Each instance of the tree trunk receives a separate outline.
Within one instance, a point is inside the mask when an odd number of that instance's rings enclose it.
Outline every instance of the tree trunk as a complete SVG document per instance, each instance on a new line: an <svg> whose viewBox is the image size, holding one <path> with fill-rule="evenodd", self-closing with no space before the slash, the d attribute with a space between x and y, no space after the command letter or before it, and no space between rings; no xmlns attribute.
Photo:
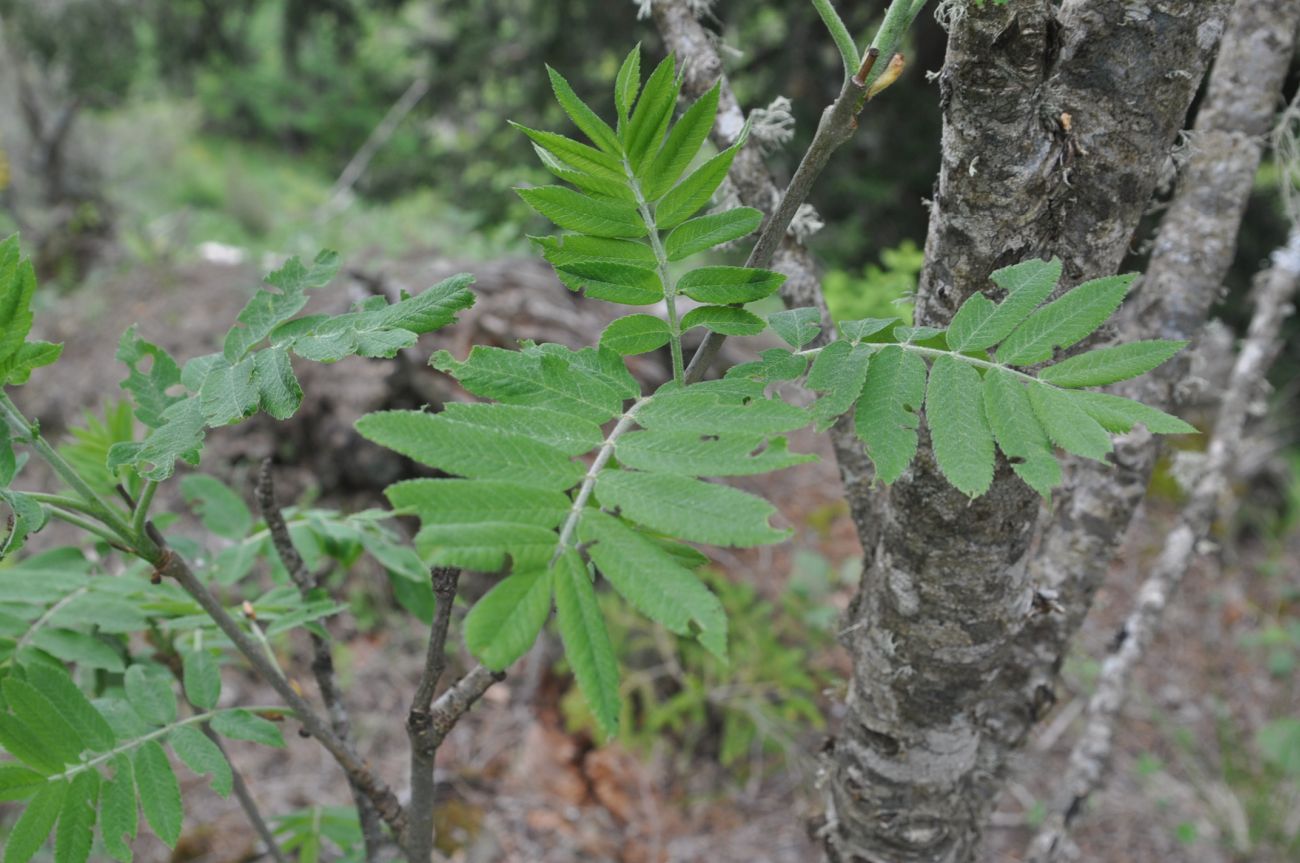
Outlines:
<svg viewBox="0 0 1300 863"><path fill-rule="evenodd" d="M1239 228L1279 101L1300 25L1300 5L1293 0L1238 0L1229 18L1207 91L1188 141L1186 159L1147 267L1122 326L1124 341L1146 338L1194 339L1200 332L1234 257ZM1117 440L1113 466L1080 461L1061 495L1029 569L1032 584L1053 593L1063 613L1037 616L1021 632L1005 668L986 695L982 710L999 718L1003 746L1024 738L1042 707L1053 702L1056 673L1144 493L1158 455L1157 443L1142 430ZM1175 403L1176 387L1186 376L1185 354L1127 385L1124 394L1167 409Z"/></svg>
<svg viewBox="0 0 1300 863"><path fill-rule="evenodd" d="M926 264L917 295L917 322L943 326L967 296L987 288L990 271L1030 257L1060 256L1068 284L1114 272L1122 259L1223 27L1224 0L1168 0L1158 8L1110 0L1013 0L1005 5L970 6L953 28L940 85L944 111L943 162L926 245ZM864 536L869 559L858 596L849 611L843 640L854 662L844 727L827 756L828 818L822 834L830 860L864 863L970 860L1012 747L1002 717L981 708L1030 612L1031 583L1024 559L1040 509L1037 498L1003 463L989 494L972 502L946 484L925 450L882 500L878 542Z"/></svg>

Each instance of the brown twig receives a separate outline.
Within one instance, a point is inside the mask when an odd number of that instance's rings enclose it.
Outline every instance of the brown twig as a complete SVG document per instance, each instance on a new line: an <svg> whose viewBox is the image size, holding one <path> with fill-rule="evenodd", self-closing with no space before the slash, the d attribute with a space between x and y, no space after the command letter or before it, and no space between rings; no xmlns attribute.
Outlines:
<svg viewBox="0 0 1300 863"><path fill-rule="evenodd" d="M255 488L257 502L278 556L305 601L311 600L310 594L318 586L293 543L285 519L276 499L271 458L266 458L261 464ZM331 647L327 639L311 631L310 636L313 652L311 668L333 730L341 741L349 741L351 729L347 708L338 685ZM386 843L378 812L361 788L349 777L349 784L362 828L367 861L377 861Z"/></svg>
<svg viewBox="0 0 1300 863"><path fill-rule="evenodd" d="M411 860L421 863L431 858L434 836L434 764L438 745L433 739L431 709L437 685L446 667L446 642L459 573L455 568L434 567L430 573L436 605L427 645L425 661L418 686L409 711L406 725L410 748L410 811L407 845L411 853Z"/></svg>
<svg viewBox="0 0 1300 863"><path fill-rule="evenodd" d="M259 676L269 684L293 711L303 728L324 747L344 771L350 783L359 789L374 806L380 817L397 836L401 836L406 825L406 814L396 796L388 786L352 748L348 742L337 735L330 725L276 668L259 646L243 629L220 602L196 576L182 557L159 542L148 559L163 577L174 579L196 602L241 653ZM155 528L150 535L161 538Z"/></svg>
<svg viewBox="0 0 1300 863"><path fill-rule="evenodd" d="M265 846L268 854L278 863L288 863L288 859L274 837L241 773L234 765L219 735L211 729L208 723L204 722L201 726L202 733L219 749L231 768L233 792L246 817Z"/></svg>
<svg viewBox="0 0 1300 863"><path fill-rule="evenodd" d="M1235 364L1219 413L1203 472L1175 528L1169 534L1153 570L1140 589L1136 602L1114 642L1119 646L1104 663L1095 693L1089 702L1085 727L1071 754L1069 766L1050 814L1032 843L1027 859L1036 863L1053 863L1069 845L1068 832L1092 793L1102 784L1113 746L1115 728L1132 675L1158 629L1163 612L1175 594L1215 518L1231 466L1242 443L1242 434L1252 401L1282 344L1279 336L1282 320L1294 311L1291 302L1300 281L1300 229L1295 230L1287 246L1274 253L1272 269L1263 276L1255 314Z"/></svg>

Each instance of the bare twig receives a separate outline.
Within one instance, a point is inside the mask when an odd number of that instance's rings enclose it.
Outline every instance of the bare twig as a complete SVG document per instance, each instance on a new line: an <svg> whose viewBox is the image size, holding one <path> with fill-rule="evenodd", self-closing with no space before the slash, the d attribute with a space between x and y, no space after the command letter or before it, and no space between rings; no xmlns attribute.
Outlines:
<svg viewBox="0 0 1300 863"><path fill-rule="evenodd" d="M653 17L667 47L682 59L684 95L695 98L719 82L719 108L710 138L720 150L733 145L745 124L744 112L723 73L723 63L711 35L697 19L690 3L680 0L655 0L652 7ZM823 339L833 334L833 327L821 288L815 260L801 242L787 231L788 223L778 231L770 230L776 245L770 264L788 276L780 291L786 307L817 307L822 313ZM854 433L850 421L843 420L831 429L831 437L845 490L859 534L865 536L875 530L870 491L874 471ZM783 192L757 148L743 148L735 157L729 175L743 204L771 213L779 205ZM704 372L723 342L710 336L693 357L687 379L694 380ZM874 70L868 68L863 80L869 82ZM864 540L865 547L874 547L874 543Z"/></svg>
<svg viewBox="0 0 1300 863"><path fill-rule="evenodd" d="M476 666L463 678L439 696L432 706L431 715L431 738L435 747L440 745L464 714L468 712L473 706L493 684L506 678L504 672L493 671L481 664Z"/></svg>
<svg viewBox="0 0 1300 863"><path fill-rule="evenodd" d="M267 458L261 464L255 490L256 499L277 554L305 601L310 599L310 594L317 586L292 541L285 519L276 499L271 459ZM327 639L311 631L310 637L313 650L312 671L334 732L346 744L351 733L349 714L337 682L331 647ZM367 861L377 861L386 842L378 814L371 800L349 775L349 784L362 828Z"/></svg>
<svg viewBox="0 0 1300 863"><path fill-rule="evenodd" d="M433 592L436 600L435 613L430 632L423 671L408 715L406 727L410 745L410 779L411 789L407 846L411 860L421 863L431 858L433 843L434 760L441 738L435 739L431 710L437 685L446 667L446 642L459 573L456 568L434 567L431 573Z"/></svg>
<svg viewBox="0 0 1300 863"><path fill-rule="evenodd" d="M344 771L350 782L354 783L374 805L380 816L395 834L401 836L406 824L406 815L396 796L388 786L350 746L334 732L329 724L277 669L219 601L195 575L183 558L166 547L155 529L149 532L158 548L149 558L161 576L174 579L197 603L241 653L253 668L277 693L293 711L305 730L319 741Z"/></svg>
<svg viewBox="0 0 1300 863"><path fill-rule="evenodd" d="M234 765L219 735L211 729L208 723L204 722L201 726L202 733L212 741L222 753L231 767L233 792L246 817L265 846L268 854L278 863L288 863L288 859L278 844L249 789L241 773Z"/></svg>
<svg viewBox="0 0 1300 863"><path fill-rule="evenodd" d="M805 153L791 182L764 226L758 240L745 263L746 267L765 268L771 264L799 207L805 203L813 185L835 151L852 137L857 128L857 116L866 100L866 88L853 77L846 77L839 96L824 112L811 145ZM716 357L726 337L720 333L710 332L691 359L684 378L688 384L702 378Z"/></svg>
<svg viewBox="0 0 1300 863"><path fill-rule="evenodd" d="M1052 863L1068 845L1068 831L1091 795L1102 784L1113 745L1115 726L1125 700L1129 680L1160 625L1162 614L1177 590L1213 522L1226 484L1227 472L1237 454L1247 416L1266 373L1281 347L1279 333L1283 319L1293 312L1291 302L1300 281L1300 229L1295 230L1287 246L1275 253L1271 270L1264 275L1250 329L1236 361L1217 420L1204 470L1174 530L1169 534L1153 570L1140 589L1136 603L1116 639L1119 648L1104 662L1097 688L1089 703L1085 727L1071 754L1069 767L1051 813L1032 844L1028 859L1037 863Z"/></svg>
<svg viewBox="0 0 1300 863"><path fill-rule="evenodd" d="M351 189L364 173L373 157L391 137L403 120L428 92L431 82L427 76L420 76L413 80L404 93L393 105L346 166L332 188L329 199L319 209L318 218L327 217L340 209L343 197Z"/></svg>

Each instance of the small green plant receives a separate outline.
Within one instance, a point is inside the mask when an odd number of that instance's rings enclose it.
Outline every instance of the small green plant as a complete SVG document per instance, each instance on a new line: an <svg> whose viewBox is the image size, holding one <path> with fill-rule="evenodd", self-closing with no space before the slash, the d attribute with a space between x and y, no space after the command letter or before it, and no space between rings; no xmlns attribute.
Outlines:
<svg viewBox="0 0 1300 863"><path fill-rule="evenodd" d="M188 544L166 537L167 515L151 512L156 489L184 464L198 465L207 430L263 413L286 420L304 400L291 360L331 363L346 356L391 357L473 304L469 275L458 276L394 303L372 297L345 315L301 315L310 291L325 286L338 270L338 255L323 251L310 265L291 258L249 302L217 352L181 364L131 329L117 346L131 403L86 426L61 454L6 394L0 396L0 501L11 512L0 555L12 554L51 517L76 525L100 546L94 559L65 548L0 569L0 695L0 797L27 802L6 850L5 863L26 863L54 830L57 863L85 863L97 824L106 854L128 860L137 798L154 833L173 845L181 831L181 799L162 744L227 791L231 769L208 734L280 743L265 715L292 717L337 760L357 798L368 860L389 840L412 862L431 857L434 755L448 729L534 641L553 613L572 673L600 730L614 735L624 710L619 665L597 589L603 584L645 618L693 644L689 652L720 680L732 643L754 635L729 631L724 596L744 606L754 597L699 572L708 559L696 546L754 546L784 541L772 502L711 479L785 470L814 459L789 450L788 433L850 414L882 483L897 481L915 460L923 415L939 471L971 498L989 490L1000 450L1020 478L1046 498L1062 476L1054 448L1101 461L1112 449L1110 434L1141 424L1156 433L1188 433L1192 427L1151 407L1090 389L1140 375L1172 357L1182 342L1137 342L1061 357L1104 323L1127 294L1133 275L1090 280L1055 298L1062 263L1031 259L991 274L1003 300L973 294L945 329L906 325L894 317L847 320L825 333L817 309L795 308L760 317L744 307L777 293L785 276L761 266L689 266L693 256L761 229L757 249L773 249L788 223L744 207L702 215L746 138L699 162L720 99L717 86L672 122L681 80L670 56L643 81L635 48L616 76L612 125L581 101L561 75L549 72L557 100L591 144L550 132L522 128L561 185L520 190L521 198L568 233L536 239L563 282L595 299L666 310L621 316L587 348L525 342L518 350L476 345L464 360L439 351L432 364L481 401L427 411L381 411L358 421L360 434L445 475L399 482L386 491L393 512L345 516L264 506L263 528L231 490L198 475L186 475L181 487L219 544ZM428 658L406 722L411 742L411 803L406 807L351 746L323 619L342 610L310 570L327 559L347 565L365 550L384 565L408 608L431 622ZM12 237L0 246L0 384L18 387L59 356L59 346L28 339L35 279ZM717 338L772 331L787 344L706 382L685 361L682 335L698 326ZM460 567L501 576L464 619L465 644L481 664L435 700ZM324 714L280 670L267 638L299 629L310 635ZM217 708L221 666L239 656L285 703L253 708ZM631 374L623 358L668 346L673 380L649 393ZM46 461L67 488L52 494L14 486L29 452ZM831 113L845 123L885 78L863 66ZM812 685L773 644L758 644L763 668L801 696ZM924 1L893 3L877 40L889 56ZM723 749L733 758L766 733L754 713L733 725ZM246 601L244 577L259 558L271 560L272 588ZM769 384L789 381L814 394L809 408L769 394ZM392 515L419 517L413 549L382 523ZM168 672L177 675L190 709L182 716ZM796 700L784 721L816 716ZM131 633L148 633L155 645L143 652ZM680 704L655 721L667 728Z"/></svg>

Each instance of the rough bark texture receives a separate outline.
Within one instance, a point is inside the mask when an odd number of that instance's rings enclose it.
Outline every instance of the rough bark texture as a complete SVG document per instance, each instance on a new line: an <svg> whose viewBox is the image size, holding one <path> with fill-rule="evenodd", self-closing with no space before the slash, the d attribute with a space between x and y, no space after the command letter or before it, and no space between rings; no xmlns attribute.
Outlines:
<svg viewBox="0 0 1300 863"><path fill-rule="evenodd" d="M1225 1L1183 0L1138 4L1106 0L1013 0L1005 5L971 6L952 32L940 86L944 110L943 159L916 306L919 323L943 325L970 294L988 288L990 271L1033 256L1061 256L1068 284L1116 271L1222 30ZM830 859L866 863L971 859L1011 748L1000 717L980 709L1030 611L1031 585L1024 560L1039 509L1033 493L1003 467L988 495L971 503L945 483L925 450L883 501L879 540L871 546L859 596L850 610L844 640L855 664L845 723L827 758L828 820L822 832Z"/></svg>
<svg viewBox="0 0 1300 863"><path fill-rule="evenodd" d="M1238 0L1229 19L1173 198L1163 220L1148 268L1121 328L1124 340L1147 338L1193 339L1198 335L1235 254L1237 233L1276 111L1300 22L1300 5L1291 0ZM1056 673L1144 493L1158 454L1156 443L1145 431L1138 430L1117 440L1112 466L1078 463L1067 488L1058 494L1054 513L1028 571L1035 588L1052 591L1063 612L1034 618L1016 640L1013 653L980 709L998 720L1000 745L1019 741L1054 698ZM1186 360L1180 357L1130 384L1124 394L1166 408L1176 403L1176 387L1186 374Z"/></svg>

